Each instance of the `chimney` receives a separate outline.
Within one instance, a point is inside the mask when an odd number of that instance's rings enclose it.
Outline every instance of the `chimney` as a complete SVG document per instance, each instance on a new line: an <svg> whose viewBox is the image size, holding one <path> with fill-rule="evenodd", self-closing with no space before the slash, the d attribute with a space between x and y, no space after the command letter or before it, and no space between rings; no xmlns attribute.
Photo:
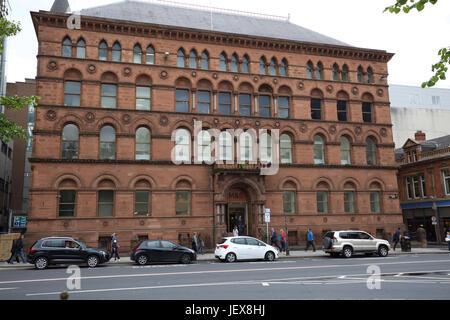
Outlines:
<svg viewBox="0 0 450 320"><path fill-rule="evenodd" d="M418 141L425 141L426 139L426 134L419 130L415 133L415 140Z"/></svg>

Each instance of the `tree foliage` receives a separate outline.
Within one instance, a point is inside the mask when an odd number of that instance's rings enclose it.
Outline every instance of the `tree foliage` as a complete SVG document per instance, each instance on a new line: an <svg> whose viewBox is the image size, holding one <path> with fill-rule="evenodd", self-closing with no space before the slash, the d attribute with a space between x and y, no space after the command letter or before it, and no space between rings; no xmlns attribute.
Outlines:
<svg viewBox="0 0 450 320"><path fill-rule="evenodd" d="M432 65L432 72L434 72L433 76L429 80L422 83L422 88L428 87L432 87L440 80L446 80L446 74L448 70L448 66L450 65L450 47L444 47L439 50L438 53L440 60ZM425 9L426 4L430 4L435 5L439 0L398 0L394 5L385 8L383 12L389 11L389 12L397 14L401 12L408 13L415 8L419 12Z"/></svg>

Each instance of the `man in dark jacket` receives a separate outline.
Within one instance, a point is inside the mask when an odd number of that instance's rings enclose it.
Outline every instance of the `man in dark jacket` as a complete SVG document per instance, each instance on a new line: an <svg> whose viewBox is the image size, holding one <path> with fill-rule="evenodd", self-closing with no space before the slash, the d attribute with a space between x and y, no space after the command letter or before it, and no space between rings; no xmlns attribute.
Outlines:
<svg viewBox="0 0 450 320"><path fill-rule="evenodd" d="M13 264L13 262L19 254L21 258L23 262L23 263L27 263L24 256L23 251L23 239L24 235L22 233L20 236L15 242L13 246L14 253L13 254L13 255L9 261L9 264Z"/></svg>
<svg viewBox="0 0 450 320"><path fill-rule="evenodd" d="M401 232L399 227L398 229L395 233L393 237L393 242L394 244L393 249L395 252L396 247L399 242L401 238Z"/></svg>

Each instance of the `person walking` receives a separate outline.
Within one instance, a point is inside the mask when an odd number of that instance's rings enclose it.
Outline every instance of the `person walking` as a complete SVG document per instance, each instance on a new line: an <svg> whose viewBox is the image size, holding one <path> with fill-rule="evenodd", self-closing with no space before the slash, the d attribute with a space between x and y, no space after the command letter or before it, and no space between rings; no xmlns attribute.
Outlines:
<svg viewBox="0 0 450 320"><path fill-rule="evenodd" d="M445 240L448 244L448 249L450 252L450 231L448 231L446 236Z"/></svg>
<svg viewBox="0 0 450 320"><path fill-rule="evenodd" d="M13 262L16 258L18 255L22 259L23 263L27 263L24 256L23 251L23 240L24 236L22 233L19 238L14 242L13 252L14 252L11 258L8 263L11 264L13 264Z"/></svg>
<svg viewBox="0 0 450 320"><path fill-rule="evenodd" d="M204 243L200 233L198 235L198 252L203 255L204 253Z"/></svg>
<svg viewBox="0 0 450 320"><path fill-rule="evenodd" d="M280 229L280 233L279 238L281 246L281 252L286 252L286 248L285 235L283 229Z"/></svg>
<svg viewBox="0 0 450 320"><path fill-rule="evenodd" d="M239 236L239 231L237 226L235 224L233 231L233 236L235 237Z"/></svg>
<svg viewBox="0 0 450 320"><path fill-rule="evenodd" d="M112 244L111 246L112 248L111 259L114 255L114 259L115 263L118 259L120 262L119 250L118 239L116 233L113 233L111 237Z"/></svg>
<svg viewBox="0 0 450 320"><path fill-rule="evenodd" d="M314 253L316 250L314 243L314 238L313 233L311 229L308 229L307 236L307 244L305 250L306 251L308 250L310 245L312 245L313 251Z"/></svg>
<svg viewBox="0 0 450 320"><path fill-rule="evenodd" d="M195 231L192 238L192 248L197 254L198 243L197 234Z"/></svg>
<svg viewBox="0 0 450 320"><path fill-rule="evenodd" d="M281 252L281 249L279 245L278 244L277 234L274 228L272 228L271 239L271 243L269 243L273 246L277 247L280 252Z"/></svg>
<svg viewBox="0 0 450 320"><path fill-rule="evenodd" d="M398 230L394 233L393 238L393 240L392 240L394 244L393 249L395 252L396 247L398 244L401 238L401 232L399 227Z"/></svg>
<svg viewBox="0 0 450 320"><path fill-rule="evenodd" d="M12 246L11 248L11 252L10 250L11 254L10 257L7 261L9 262L13 256L15 251L15 246L16 240L13 240ZM20 256L16 255L16 259L17 263L20 263L19 257Z"/></svg>

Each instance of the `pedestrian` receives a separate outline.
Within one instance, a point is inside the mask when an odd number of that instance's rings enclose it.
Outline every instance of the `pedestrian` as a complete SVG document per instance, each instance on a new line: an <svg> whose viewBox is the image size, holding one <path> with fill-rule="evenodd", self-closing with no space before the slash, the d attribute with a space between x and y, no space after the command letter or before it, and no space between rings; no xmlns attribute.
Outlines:
<svg viewBox="0 0 450 320"><path fill-rule="evenodd" d="M395 252L396 247L398 244L401 238L401 232L399 227L398 230L394 233L393 238L392 240L394 244L393 249Z"/></svg>
<svg viewBox="0 0 450 320"><path fill-rule="evenodd" d="M13 240L12 246L11 249L11 255L9 259L7 261L9 262L12 258L14 254L15 250L15 246L16 240ZM16 255L16 259L17 263L20 263L19 257L20 256Z"/></svg>
<svg viewBox="0 0 450 320"><path fill-rule="evenodd" d="M22 233L19 238L15 241L14 250L14 252L10 260L9 259L9 264L13 264L14 259L15 260L17 256L20 256L23 262L23 263L27 263L24 256L23 251L23 240L24 236Z"/></svg>
<svg viewBox="0 0 450 320"><path fill-rule="evenodd" d="M279 245L278 244L277 234L274 228L272 228L271 239L271 245L277 247L280 252L281 252L281 249Z"/></svg>
<svg viewBox="0 0 450 320"><path fill-rule="evenodd" d="M192 248L196 253L197 251L198 245L198 241L196 232L194 232L192 239Z"/></svg>
<svg viewBox="0 0 450 320"><path fill-rule="evenodd" d="M314 243L314 238L313 233L311 229L308 229L307 236L307 244L305 250L306 251L308 250L310 245L312 245L313 251L314 253L316 250Z"/></svg>
<svg viewBox="0 0 450 320"><path fill-rule="evenodd" d="M285 235L283 229L280 229L280 233L279 238L281 246L281 252L286 252L286 248Z"/></svg>
<svg viewBox="0 0 450 320"><path fill-rule="evenodd" d="M445 240L448 244L448 249L450 252L450 231L448 231L446 236Z"/></svg>
<svg viewBox="0 0 450 320"><path fill-rule="evenodd" d="M113 233L111 237L112 244L111 246L112 248L111 259L114 255L114 261L119 260L120 262L119 250L118 239L116 233Z"/></svg>
<svg viewBox="0 0 450 320"><path fill-rule="evenodd" d="M242 218L239 214L238 219L238 228L239 236L243 235L243 227Z"/></svg>
<svg viewBox="0 0 450 320"><path fill-rule="evenodd" d="M235 237L239 236L239 233L238 228L235 224L233 231L233 236Z"/></svg>
<svg viewBox="0 0 450 320"><path fill-rule="evenodd" d="M204 253L204 243L200 233L198 235L198 252L203 255Z"/></svg>

